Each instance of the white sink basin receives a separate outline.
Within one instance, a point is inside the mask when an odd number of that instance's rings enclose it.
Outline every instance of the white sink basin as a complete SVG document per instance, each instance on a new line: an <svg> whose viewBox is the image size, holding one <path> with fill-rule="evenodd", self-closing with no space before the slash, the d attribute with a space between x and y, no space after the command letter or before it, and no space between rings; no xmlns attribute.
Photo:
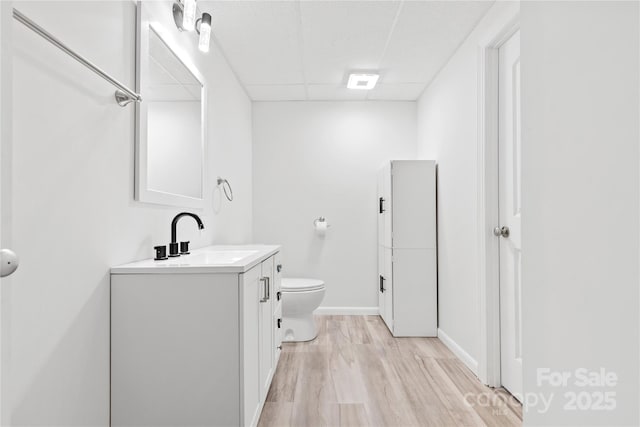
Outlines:
<svg viewBox="0 0 640 427"><path fill-rule="evenodd" d="M280 246L274 245L221 245L217 246L211 246L194 250L191 254L164 260L147 259L111 268L112 274L171 274L194 273L242 273L247 271L257 264L280 250Z"/></svg>
<svg viewBox="0 0 640 427"><path fill-rule="evenodd" d="M234 264L246 258L258 253L260 251L254 250L223 250L217 251L207 250L203 250L187 256L180 257L180 264L203 265L225 265Z"/></svg>

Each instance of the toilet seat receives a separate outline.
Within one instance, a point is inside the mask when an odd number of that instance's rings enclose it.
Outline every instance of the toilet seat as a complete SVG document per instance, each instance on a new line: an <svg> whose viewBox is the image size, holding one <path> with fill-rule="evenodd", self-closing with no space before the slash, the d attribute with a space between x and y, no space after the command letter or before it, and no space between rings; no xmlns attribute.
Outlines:
<svg viewBox="0 0 640 427"><path fill-rule="evenodd" d="M303 292L319 290L324 289L324 283L322 280L302 278L283 278L281 282L281 290L285 292Z"/></svg>

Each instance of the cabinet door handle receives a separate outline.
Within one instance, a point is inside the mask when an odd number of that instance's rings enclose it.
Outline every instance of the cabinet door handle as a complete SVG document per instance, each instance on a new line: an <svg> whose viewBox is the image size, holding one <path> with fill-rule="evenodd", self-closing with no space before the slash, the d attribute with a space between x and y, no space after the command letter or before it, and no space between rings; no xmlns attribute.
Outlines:
<svg viewBox="0 0 640 427"><path fill-rule="evenodd" d="M381 197L379 199L379 213L381 214L385 212L384 205L385 198Z"/></svg>
<svg viewBox="0 0 640 427"><path fill-rule="evenodd" d="M268 301L270 298L270 277L265 277L266 281L266 300Z"/></svg>
<svg viewBox="0 0 640 427"><path fill-rule="evenodd" d="M278 319L277 320L277 326L280 330L281 327L282 319L280 318Z"/></svg>
<svg viewBox="0 0 640 427"><path fill-rule="evenodd" d="M385 279L381 274L379 277L379 288L380 292L385 292L384 283Z"/></svg>
<svg viewBox="0 0 640 427"><path fill-rule="evenodd" d="M282 264L278 264L276 268L278 273L280 273L281 272L283 267Z"/></svg>
<svg viewBox="0 0 640 427"><path fill-rule="evenodd" d="M259 301L261 303L265 303L268 299L268 290L267 292L268 286L268 279L267 277L263 277L259 279L262 284L263 284L262 289L262 295Z"/></svg>
<svg viewBox="0 0 640 427"><path fill-rule="evenodd" d="M280 291L278 291L276 295L277 297L278 302L281 298L281 294L282 295Z"/></svg>

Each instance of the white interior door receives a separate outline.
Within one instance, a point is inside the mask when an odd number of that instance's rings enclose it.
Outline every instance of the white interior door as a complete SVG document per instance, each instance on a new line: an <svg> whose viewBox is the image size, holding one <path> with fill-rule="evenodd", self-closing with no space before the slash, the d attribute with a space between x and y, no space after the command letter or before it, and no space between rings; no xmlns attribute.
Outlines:
<svg viewBox="0 0 640 427"><path fill-rule="evenodd" d="M13 1L0 1L0 248L10 248L11 244L12 178L11 162L12 142L12 92L13 88L12 71L12 23ZM9 408L10 397L6 391L10 389L9 361L10 347L9 321L10 311L10 295L11 277L0 279L0 425L9 427L11 415ZM0 256L0 269L4 275L17 268L17 259L12 260L4 259ZM8 265L9 261L13 262L13 266Z"/></svg>
<svg viewBox="0 0 640 427"><path fill-rule="evenodd" d="M4 68L4 58L6 54L4 44L6 41L2 29L7 27L5 14L7 13L6 7L0 5L0 213L4 218L4 204L2 200L2 186L4 182L2 174L2 147L5 142L5 138L6 134L5 129L5 104L3 100L7 89L5 85L6 74ZM1 369L2 363L2 339L0 339L0 384L2 383L5 372ZM5 425L2 416L2 388L0 385L0 425ZM2 334L3 323L2 320L2 297L0 291L0 337ZM0 219L0 242L2 242L2 232L1 234L2 224ZM0 289L3 281L0 277Z"/></svg>
<svg viewBox="0 0 640 427"><path fill-rule="evenodd" d="M520 32L518 31L500 48L499 55L499 201L500 230L495 231L500 237L500 307L501 351L501 373L502 385L520 400L522 395L522 388L521 279L521 173L520 90Z"/></svg>

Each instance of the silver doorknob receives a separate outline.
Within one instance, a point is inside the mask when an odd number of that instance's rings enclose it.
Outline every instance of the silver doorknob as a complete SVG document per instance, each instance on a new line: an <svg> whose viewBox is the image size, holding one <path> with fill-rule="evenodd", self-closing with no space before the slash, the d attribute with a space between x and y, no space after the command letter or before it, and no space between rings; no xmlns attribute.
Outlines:
<svg viewBox="0 0 640 427"><path fill-rule="evenodd" d="M509 227L505 226L501 227L495 227L493 231L493 234L498 237L502 236L502 237L506 238L509 237L510 231Z"/></svg>
<svg viewBox="0 0 640 427"><path fill-rule="evenodd" d="M15 272L19 265L19 259L17 255L12 251L8 249L0 249L0 277L5 277L10 275Z"/></svg>

